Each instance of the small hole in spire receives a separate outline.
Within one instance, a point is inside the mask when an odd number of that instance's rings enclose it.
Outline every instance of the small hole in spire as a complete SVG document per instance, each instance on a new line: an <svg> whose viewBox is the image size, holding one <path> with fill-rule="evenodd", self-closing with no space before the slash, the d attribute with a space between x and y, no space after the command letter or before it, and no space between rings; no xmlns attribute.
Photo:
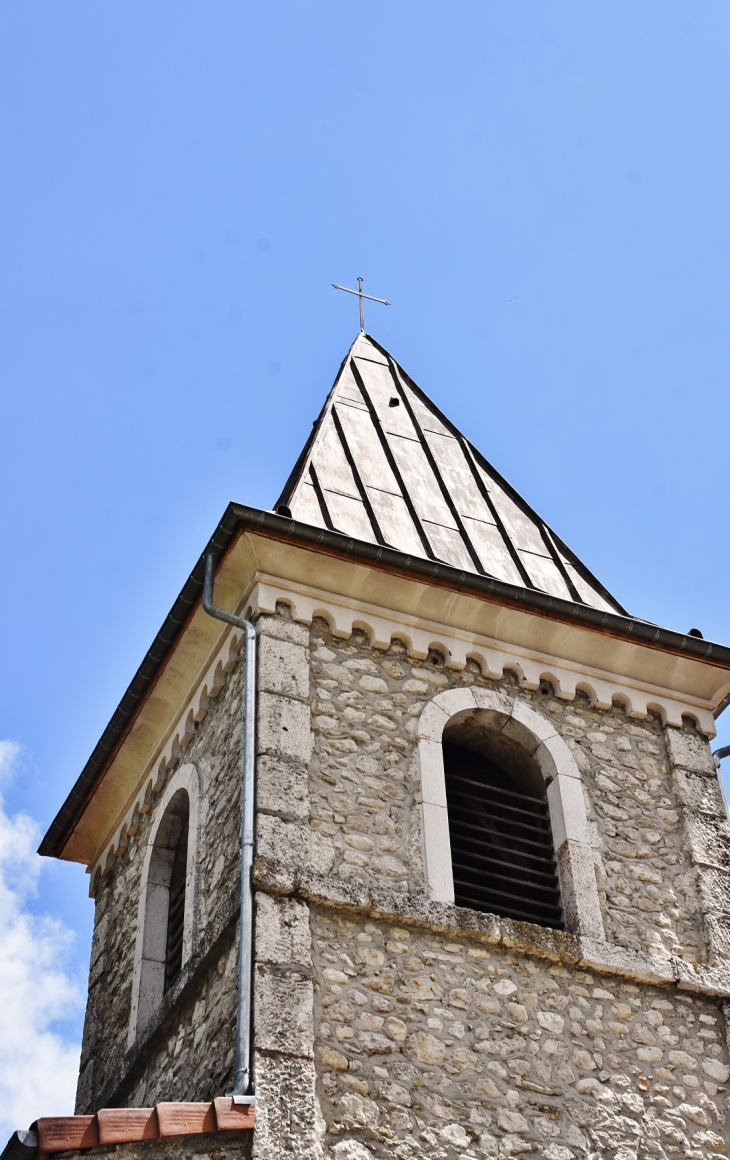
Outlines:
<svg viewBox="0 0 730 1160"><path fill-rule="evenodd" d="M389 407L396 407L400 405L400 399L397 397L391 397L389 401Z"/></svg>

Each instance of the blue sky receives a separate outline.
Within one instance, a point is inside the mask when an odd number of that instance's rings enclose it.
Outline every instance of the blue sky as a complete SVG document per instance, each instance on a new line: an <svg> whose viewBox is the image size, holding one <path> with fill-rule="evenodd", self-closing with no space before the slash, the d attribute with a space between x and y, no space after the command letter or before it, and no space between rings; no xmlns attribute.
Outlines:
<svg viewBox="0 0 730 1160"><path fill-rule="evenodd" d="M730 643L726 587L730 550L726 527L730 269L729 12L725 2L491 2L236 2L8 0L0 8L0 225L4 268L0 286L0 349L4 386L0 491L6 564L0 573L0 652L3 668L0 738L6 739L5 816L16 827L20 810L44 830L72 785L228 500L272 506L357 330L357 303L329 286L365 277L365 289L394 303L367 310L367 327L633 613L680 631L697 625L708 638ZM54 916L72 986L85 972L92 915L83 868L51 863L15 898L30 923ZM78 1039L79 1009L69 1004L70 1020L54 1026L62 1047ZM720 724L718 744L730 742L730 725Z"/></svg>

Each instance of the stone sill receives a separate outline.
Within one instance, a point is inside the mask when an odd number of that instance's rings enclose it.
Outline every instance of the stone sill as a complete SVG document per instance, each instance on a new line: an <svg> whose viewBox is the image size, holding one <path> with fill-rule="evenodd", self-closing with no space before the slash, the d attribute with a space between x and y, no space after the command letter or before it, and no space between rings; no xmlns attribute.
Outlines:
<svg viewBox="0 0 730 1160"><path fill-rule="evenodd" d="M678 958L663 958L633 951L615 944L430 900L424 894L406 894L386 888L375 889L323 875L259 856L254 865L254 886L268 893L298 897L307 902L368 917L426 929L450 936L468 936L477 942L604 974L660 986L675 986L687 992L726 999L730 997L730 970L690 963Z"/></svg>

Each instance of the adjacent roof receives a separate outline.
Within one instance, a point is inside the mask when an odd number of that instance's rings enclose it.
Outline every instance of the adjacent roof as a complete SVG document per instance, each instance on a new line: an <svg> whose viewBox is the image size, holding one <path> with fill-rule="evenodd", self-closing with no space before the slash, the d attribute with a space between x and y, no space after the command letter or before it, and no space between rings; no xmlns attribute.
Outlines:
<svg viewBox="0 0 730 1160"><path fill-rule="evenodd" d="M152 1108L125 1108L103 1109L92 1115L39 1118L29 1133L14 1133L0 1158L23 1156L29 1160L39 1153L49 1154L139 1142L145 1140L234 1131L249 1130L254 1127L255 1109L253 1104L236 1104L230 1096L216 1098L208 1103L160 1103Z"/></svg>
<svg viewBox="0 0 730 1160"><path fill-rule="evenodd" d="M626 612L565 544L418 387L388 353L367 334L360 334L352 345L307 444L276 506L288 508L295 520L471 572L609 612Z"/></svg>

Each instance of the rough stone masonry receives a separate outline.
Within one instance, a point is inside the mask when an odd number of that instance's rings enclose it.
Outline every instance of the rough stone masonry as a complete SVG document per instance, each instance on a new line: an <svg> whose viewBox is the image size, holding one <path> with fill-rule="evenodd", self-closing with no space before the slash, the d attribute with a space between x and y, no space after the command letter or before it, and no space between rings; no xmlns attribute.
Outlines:
<svg viewBox="0 0 730 1160"><path fill-rule="evenodd" d="M472 663L456 672L439 653L417 661L397 639L387 651L373 649L364 634L335 638L325 621L298 625L281 605L277 615L258 618L259 641L256 968L254 1022L257 1111L254 1157L333 1157L344 1160L391 1156L459 1160L529 1154L552 1160L685 1156L698 1159L727 1153L726 1086L730 1073L723 997L730 994L730 835L708 742L693 729L666 729L657 717L631 722L619 706L599 713L584 697L561 701L547 684L529 692L512 672L493 682ZM466 686L500 688L554 722L581 769L606 938L598 949L579 937L429 901L425 891L417 743L418 715L439 691ZM198 769L204 805L199 835L195 954L132 1050L125 1052L142 851L156 815L155 799L100 886L78 1111L117 1102L141 1105L165 1098L207 1100L227 1089L233 1065L240 798L240 667L232 672L181 759Z"/></svg>

